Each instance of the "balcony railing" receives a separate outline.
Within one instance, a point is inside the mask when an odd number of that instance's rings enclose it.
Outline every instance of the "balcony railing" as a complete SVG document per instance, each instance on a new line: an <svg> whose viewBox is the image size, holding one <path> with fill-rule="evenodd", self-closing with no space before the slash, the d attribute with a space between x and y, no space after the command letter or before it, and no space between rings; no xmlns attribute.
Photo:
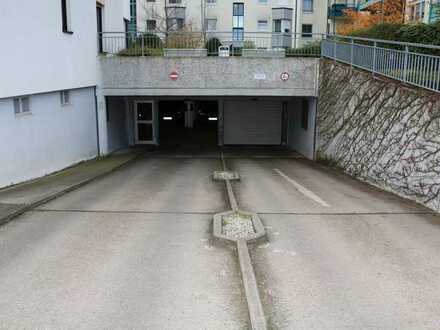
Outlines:
<svg viewBox="0 0 440 330"><path fill-rule="evenodd" d="M408 84L428 89L433 91L440 92L440 46L399 42L340 36L329 36L321 43L323 56L341 62L378 74L401 81Z"/></svg>
<svg viewBox="0 0 440 330"><path fill-rule="evenodd" d="M320 45L324 35L311 33L301 33L243 32L239 34L230 32L174 32L165 33L117 32L103 32L98 35L98 43L100 52L104 54L110 54L124 56L161 56L169 54L171 50L184 50L187 55L194 49L194 54L204 54L208 56L238 56L261 57L292 57L296 56L307 57L320 57L321 53Z"/></svg>

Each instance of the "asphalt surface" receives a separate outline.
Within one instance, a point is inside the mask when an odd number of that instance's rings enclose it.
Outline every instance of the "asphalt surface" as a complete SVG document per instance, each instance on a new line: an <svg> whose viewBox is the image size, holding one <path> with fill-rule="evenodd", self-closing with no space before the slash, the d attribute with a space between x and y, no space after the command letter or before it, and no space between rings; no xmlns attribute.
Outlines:
<svg viewBox="0 0 440 330"><path fill-rule="evenodd" d="M224 186L211 180L212 172L221 166L217 153L206 153L164 152L137 161L107 176L24 215L0 228L0 328L47 328L92 329L116 328L183 329L248 329L246 303L241 286L235 248L211 241L212 214L229 209ZM289 154L240 152L226 153L227 167L240 173L242 181L233 185L241 209L258 212L268 230L268 239L251 247L251 254L269 327L275 329L440 329L440 219L429 210Z"/></svg>

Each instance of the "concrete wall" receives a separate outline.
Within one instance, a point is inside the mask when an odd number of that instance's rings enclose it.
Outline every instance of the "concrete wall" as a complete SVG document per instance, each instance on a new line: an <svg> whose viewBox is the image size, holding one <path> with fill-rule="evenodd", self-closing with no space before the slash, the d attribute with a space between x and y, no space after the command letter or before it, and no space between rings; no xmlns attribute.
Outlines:
<svg viewBox="0 0 440 330"><path fill-rule="evenodd" d="M297 98L288 103L288 125L287 142L289 147L306 157L310 159L315 159L315 137L316 99L309 98L308 101L309 108L308 117L308 128L306 129L302 128L301 122L302 116L302 98Z"/></svg>
<svg viewBox="0 0 440 330"><path fill-rule="evenodd" d="M350 67L323 59L321 66L320 94L318 115L319 143L319 158L333 162L347 173L372 184L423 204L440 212L440 94L415 88L406 87L396 81L375 77L368 73L350 69Z"/></svg>
<svg viewBox="0 0 440 330"><path fill-rule="evenodd" d="M212 57L190 58L138 57L104 57L100 59L102 78L102 94L107 95L192 96L317 96L317 75L319 60L312 58L250 58L234 57L228 58ZM289 81L282 81L280 77L282 72L288 72L290 76ZM170 80L169 75L172 71L176 71L179 77L176 81Z"/></svg>
<svg viewBox="0 0 440 330"><path fill-rule="evenodd" d="M0 39L2 43L0 70L2 78L0 82L0 98L40 93L92 86L97 85L97 37L96 2L88 0L70 0L71 29L73 34L62 33L61 1L47 0L27 1L25 5L15 0L2 0L0 7ZM123 15L129 8L129 1L113 0L104 0L104 30L115 29L123 31Z"/></svg>
<svg viewBox="0 0 440 330"><path fill-rule="evenodd" d="M71 90L70 95L71 105L61 106L59 92L30 96L30 105L31 113L24 115L15 115L12 98L0 99L0 139L1 143L0 154L0 187L1 187L39 177L61 169L77 162L95 157L97 153L94 88Z"/></svg>
<svg viewBox="0 0 440 330"><path fill-rule="evenodd" d="M107 127L108 149L108 153L128 146L128 133L127 129L128 121L126 107L126 103L123 97L118 98L112 97L107 100L106 104L107 106Z"/></svg>

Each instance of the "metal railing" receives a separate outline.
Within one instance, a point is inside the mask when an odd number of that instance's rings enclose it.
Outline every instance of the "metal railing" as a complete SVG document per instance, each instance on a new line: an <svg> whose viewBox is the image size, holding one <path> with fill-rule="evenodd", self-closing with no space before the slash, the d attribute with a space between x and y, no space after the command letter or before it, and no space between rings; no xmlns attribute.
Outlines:
<svg viewBox="0 0 440 330"><path fill-rule="evenodd" d="M281 53L282 56L291 57L298 56L317 57L321 56L320 44L324 36L323 34L316 34L257 32L243 32L238 34L231 32L176 32L167 33L145 32L103 32L98 34L98 45L100 53L127 56L163 56L167 49L205 49L208 56L219 56L219 48L229 49L229 56L246 56L250 54L268 57L279 57Z"/></svg>
<svg viewBox="0 0 440 330"><path fill-rule="evenodd" d="M370 39L364 38L331 35L321 42L322 56L328 58L370 71L374 74L378 74L401 81L408 84L439 92L440 90L440 46Z"/></svg>

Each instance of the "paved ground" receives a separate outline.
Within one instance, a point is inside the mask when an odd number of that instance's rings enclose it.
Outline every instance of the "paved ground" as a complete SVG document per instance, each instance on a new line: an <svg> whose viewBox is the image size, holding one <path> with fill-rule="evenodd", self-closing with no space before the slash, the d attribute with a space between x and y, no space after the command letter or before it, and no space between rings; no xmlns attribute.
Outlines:
<svg viewBox="0 0 440 330"><path fill-rule="evenodd" d="M102 179L47 204L0 228L0 328L143 328L166 329L239 329L248 327L245 302L239 279L239 272L234 249L211 242L211 222L213 213L227 209L224 187L211 181L210 174L221 167L216 152L201 153L194 151L186 158L185 152L163 153L142 159ZM276 152L273 159L268 152L247 153L228 151L227 166L241 173L242 181L233 185L241 208L259 212L269 232L268 240L252 247L251 252L270 328L279 329L379 328L384 329L439 329L440 323L440 220L425 209L330 171L325 170L297 157Z"/></svg>
<svg viewBox="0 0 440 330"><path fill-rule="evenodd" d="M238 201L243 208L255 210L259 213L269 233L267 241L259 244L252 249L252 257L265 309L272 329L440 329L440 228L440 217L430 214L429 210L336 173L311 165L308 161L296 159L230 159L227 164L242 175L242 182L234 185ZM309 197L310 192L314 193L327 207ZM300 184L309 191L301 193L293 184Z"/></svg>
<svg viewBox="0 0 440 330"><path fill-rule="evenodd" d="M86 161L53 174L34 180L6 188L0 189L0 224L9 221L12 216L17 213L21 213L33 206L66 191L120 167L135 158L140 151L139 150L127 149L113 154L108 157Z"/></svg>

